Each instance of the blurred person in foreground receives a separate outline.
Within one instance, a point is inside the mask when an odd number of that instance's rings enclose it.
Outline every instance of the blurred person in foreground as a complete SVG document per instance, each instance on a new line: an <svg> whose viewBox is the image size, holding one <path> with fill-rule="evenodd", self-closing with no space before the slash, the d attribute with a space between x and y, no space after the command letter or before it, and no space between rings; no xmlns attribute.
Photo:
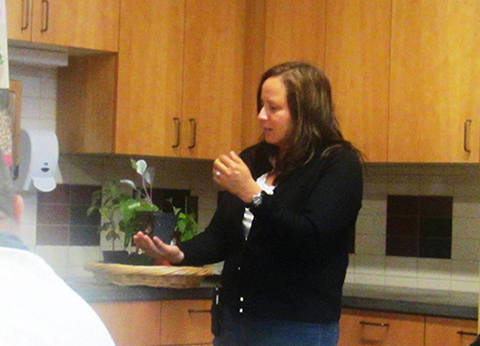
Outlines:
<svg viewBox="0 0 480 346"><path fill-rule="evenodd" d="M308 346L312 345L335 346L338 340L342 290L347 268L349 243L361 205L363 186L361 153L344 139L335 116L329 80L321 70L311 64L303 62L289 62L272 67L263 74L258 87L258 118L264 134L260 143L245 150L238 156L233 152L220 156L213 164L213 180L228 192L221 201L210 224L203 233L177 246L164 244L157 238L151 239L142 233L135 235L135 243L152 257L183 265L200 265L224 261L219 309L215 303L212 311L221 310L213 316L214 346Z"/></svg>
<svg viewBox="0 0 480 346"><path fill-rule="evenodd" d="M114 346L114 342L102 321L90 306L62 280L44 260L35 254L30 252L20 239L18 227L23 207L23 199L17 195L13 195L11 178L2 155L0 154L0 346Z"/></svg>

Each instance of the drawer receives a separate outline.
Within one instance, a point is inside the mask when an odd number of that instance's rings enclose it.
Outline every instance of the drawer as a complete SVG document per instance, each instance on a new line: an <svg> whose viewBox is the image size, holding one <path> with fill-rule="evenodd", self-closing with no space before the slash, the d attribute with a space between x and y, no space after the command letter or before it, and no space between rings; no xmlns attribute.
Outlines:
<svg viewBox="0 0 480 346"><path fill-rule="evenodd" d="M210 313L211 305L211 300L171 300L162 302L161 321L161 345L184 345L188 344L203 345L211 345L213 341L213 336L211 332L211 317Z"/></svg>
<svg viewBox="0 0 480 346"><path fill-rule="evenodd" d="M424 341L424 331L425 319L423 316L403 314L354 310L345 309L342 312L340 323L340 335L339 346L370 345L395 346L416 346L423 345Z"/></svg>

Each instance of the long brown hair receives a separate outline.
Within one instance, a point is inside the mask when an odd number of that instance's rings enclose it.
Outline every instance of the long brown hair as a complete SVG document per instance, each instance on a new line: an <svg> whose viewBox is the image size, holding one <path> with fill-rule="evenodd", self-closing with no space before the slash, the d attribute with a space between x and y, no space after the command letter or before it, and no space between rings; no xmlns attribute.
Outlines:
<svg viewBox="0 0 480 346"><path fill-rule="evenodd" d="M287 141L287 151L280 157L277 146L265 144L270 153L270 159L275 162L274 169L276 176L276 183L314 157L320 155L325 155L336 147L349 147L358 152L348 141L344 140L335 114L330 83L323 71L309 62L298 62L287 62L271 67L261 77L257 93L257 109L259 113L263 105L261 98L261 90L264 83L268 78L275 77L281 78L287 90L287 100L292 120L292 131Z"/></svg>

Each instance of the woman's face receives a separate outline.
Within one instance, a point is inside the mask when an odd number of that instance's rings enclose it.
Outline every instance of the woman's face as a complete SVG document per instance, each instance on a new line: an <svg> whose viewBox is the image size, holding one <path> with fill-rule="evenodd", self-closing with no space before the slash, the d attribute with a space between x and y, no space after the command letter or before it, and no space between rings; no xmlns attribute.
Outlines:
<svg viewBox="0 0 480 346"><path fill-rule="evenodd" d="M257 117L263 129L264 138L267 143L278 146L281 152L286 150L287 140L292 130L292 121L287 99L287 91L285 86L280 77L269 77L263 84L261 90L261 98L263 106Z"/></svg>

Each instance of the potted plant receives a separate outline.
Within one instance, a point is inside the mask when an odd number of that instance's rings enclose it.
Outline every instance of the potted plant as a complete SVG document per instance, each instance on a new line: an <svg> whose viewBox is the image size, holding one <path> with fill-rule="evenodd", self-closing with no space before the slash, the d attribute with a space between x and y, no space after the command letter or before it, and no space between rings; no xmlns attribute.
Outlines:
<svg viewBox="0 0 480 346"><path fill-rule="evenodd" d="M132 243L132 236L140 230L152 236L157 236L167 243L171 241L178 242L188 240L198 233L198 225L193 213L184 213L181 209L174 206L172 198L167 200L173 208L173 213L163 213L152 201L153 182L155 175L154 167L150 166L143 160L136 161L131 159L130 162L132 167L141 178L141 187L138 187L131 179L111 180L107 182L104 188L93 193L91 205L87 211L89 215L96 210L100 212L101 220L100 232L104 231L106 240L111 241L111 250L103 252L105 262L149 265L154 263L145 255L140 255L136 252L129 254L127 250ZM117 240L121 240L123 235L123 247L119 250L115 247ZM128 193L123 187L127 186L132 189Z"/></svg>
<svg viewBox="0 0 480 346"><path fill-rule="evenodd" d="M188 240L194 237L198 232L199 228L194 213L186 213L181 211L181 208L175 207L173 204L173 199L171 198L166 200L171 204L173 211L174 216L175 214L176 220L176 225L174 231L174 238L177 243Z"/></svg>
<svg viewBox="0 0 480 346"><path fill-rule="evenodd" d="M128 253L127 249L131 243L133 235L139 230L143 230L139 216L142 212L153 213L158 212L159 208L152 203L152 185L155 173L153 167L148 167L144 160L135 161L130 160L132 166L141 177L142 187L138 188L132 180L124 179L119 181L113 180L109 180L103 188L93 193L91 205L87 211L89 215L96 210L100 213L101 221L100 231L105 231L105 238L112 243L111 251L104 251L104 262L128 263ZM119 250L115 248L116 241L122 238L123 233L123 249ZM128 185L135 192L128 194L125 190L121 188L122 184ZM137 261L139 256L129 256Z"/></svg>

